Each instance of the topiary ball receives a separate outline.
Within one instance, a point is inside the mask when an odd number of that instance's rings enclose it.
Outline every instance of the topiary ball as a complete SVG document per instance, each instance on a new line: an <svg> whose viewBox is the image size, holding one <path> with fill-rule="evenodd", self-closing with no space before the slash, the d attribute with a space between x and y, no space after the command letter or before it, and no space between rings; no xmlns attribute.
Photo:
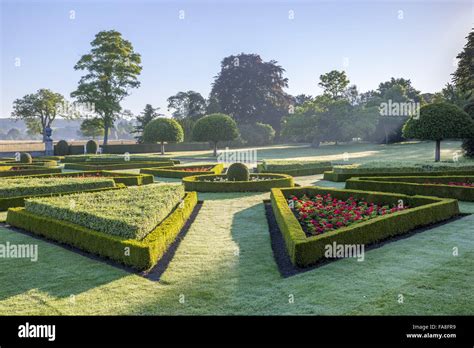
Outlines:
<svg viewBox="0 0 474 348"><path fill-rule="evenodd" d="M20 162L23 163L31 164L32 162L32 156L28 153L21 153L20 156Z"/></svg>
<svg viewBox="0 0 474 348"><path fill-rule="evenodd" d="M230 181L249 181L250 177L249 170L247 166L245 164L241 163L234 163L232 164L231 164L227 171L227 179Z"/></svg>
<svg viewBox="0 0 474 348"><path fill-rule="evenodd" d="M64 156L69 155L69 146L68 142L64 140L60 140L56 145L55 149L56 155L60 156Z"/></svg>
<svg viewBox="0 0 474 348"><path fill-rule="evenodd" d="M97 142L98 141L93 140L89 140L86 144L86 153L89 154L96 154L99 146Z"/></svg>

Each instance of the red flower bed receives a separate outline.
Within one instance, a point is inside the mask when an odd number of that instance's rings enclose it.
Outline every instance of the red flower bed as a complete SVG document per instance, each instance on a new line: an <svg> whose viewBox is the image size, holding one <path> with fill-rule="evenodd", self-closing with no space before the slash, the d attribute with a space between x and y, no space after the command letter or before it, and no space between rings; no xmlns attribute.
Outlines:
<svg viewBox="0 0 474 348"><path fill-rule="evenodd" d="M432 182L428 182L429 184L444 185L460 186L467 187L474 187L474 183L468 182L450 182L446 183Z"/></svg>
<svg viewBox="0 0 474 348"><path fill-rule="evenodd" d="M313 197L309 197L305 195L300 199L292 195L289 205L295 215L306 233L309 235L318 235L330 231L345 227L359 222L364 221L380 216L407 209L407 207L399 207L396 205L381 205L367 202L362 200L358 201L351 197L344 201L334 198L329 194L325 195L317 195Z"/></svg>

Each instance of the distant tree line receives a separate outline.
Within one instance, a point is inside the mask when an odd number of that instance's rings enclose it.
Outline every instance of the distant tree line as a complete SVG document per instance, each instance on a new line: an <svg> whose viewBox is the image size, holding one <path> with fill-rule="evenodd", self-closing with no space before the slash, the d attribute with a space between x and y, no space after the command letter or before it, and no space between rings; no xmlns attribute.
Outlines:
<svg viewBox="0 0 474 348"><path fill-rule="evenodd" d="M221 61L220 70L214 78L208 98L193 90L178 92L167 99L167 107L172 117L181 127L184 141L203 139L201 135L194 134L198 121L207 115L214 114L228 115L235 123L238 131L236 137L231 137L234 145L266 145L275 142L307 142L317 147L323 142L343 142L359 139L380 143L390 143L404 140L402 128L409 118L419 112L419 108L403 109L405 105L416 105L420 107L430 104L447 103L463 109L473 117L473 32L471 32L464 50L458 55L459 63L452 80L440 92L423 94L413 86L409 79L393 77L389 80L380 83L376 89L361 93L350 80L345 71L333 70L319 76L318 86L323 90L319 95L302 94L293 96L284 91L288 86L285 69L274 60L265 61L257 54L242 53L226 57ZM138 142L148 141L143 136L147 125L164 116L159 109L148 103L141 114L136 116L121 107L121 103L134 89L140 86L138 79L142 69L140 54L134 51L132 44L123 38L119 31L100 31L91 43L91 50L80 58L73 69L84 72L71 96L75 102L94 105L92 116L85 119L81 125L80 134L92 138L103 137L103 144L107 143L110 131L115 129L116 134L133 134ZM63 96L47 89L42 89L14 101L12 116L26 121L30 134L44 134L45 128L51 126L57 117L73 118L78 116L76 110L64 108L67 103ZM467 139L464 147L467 153L472 153L473 139Z"/></svg>

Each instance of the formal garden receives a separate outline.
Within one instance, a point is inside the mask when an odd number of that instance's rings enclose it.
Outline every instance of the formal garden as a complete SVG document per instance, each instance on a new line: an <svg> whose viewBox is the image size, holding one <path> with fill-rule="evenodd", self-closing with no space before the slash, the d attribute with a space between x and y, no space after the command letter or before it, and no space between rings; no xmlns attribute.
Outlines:
<svg viewBox="0 0 474 348"><path fill-rule="evenodd" d="M439 164L431 160L433 142L409 142L390 145L351 144L325 145L315 149L307 145L268 146L257 150L263 158L258 166L232 165L209 162L212 152L158 154L148 154L146 159L111 155L57 156L57 167L62 173L36 173L2 178L0 184L1 244L38 245L38 261L10 258L2 259L2 288L0 292L0 313L5 314L49 315L54 314L252 314L472 314L472 277L474 241L472 237L474 161L467 158L451 160L461 146L459 141L445 141ZM362 263L355 257L328 258L325 247L334 243L341 245L366 245ZM145 167L109 170L110 163L145 163ZM99 167L77 170L65 169L69 163L96 163ZM350 177L344 181L325 178L328 174L343 169ZM147 167L150 162L158 163L155 168Z"/></svg>
<svg viewBox="0 0 474 348"><path fill-rule="evenodd" d="M471 31L451 83L437 93L420 93L409 79L395 78L380 83L378 89L359 93L344 71L333 70L319 77L320 96L285 94L284 69L272 60L265 62L255 53L224 57L208 100L192 90L168 98L172 117L164 117L149 103L128 133L135 135L136 144L110 143L108 137L112 129L117 131L122 99L140 85L141 57L117 30L99 32L91 43L91 51L80 58L73 69L84 74L70 95L79 103L95 103L93 116L74 113L62 117L80 118L84 129L95 130L103 140L100 144L92 135L83 143L54 139L53 122L66 100L62 95L47 89L14 100L12 116L24 121L39 132L46 147L41 155L20 151L0 157L0 315L462 315L474 314L474 111L471 58L474 35Z"/></svg>

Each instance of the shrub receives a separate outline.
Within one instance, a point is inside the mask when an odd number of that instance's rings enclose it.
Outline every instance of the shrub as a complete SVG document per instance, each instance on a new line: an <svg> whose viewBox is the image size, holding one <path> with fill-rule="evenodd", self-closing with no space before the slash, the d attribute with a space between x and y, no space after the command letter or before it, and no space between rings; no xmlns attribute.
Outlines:
<svg viewBox="0 0 474 348"><path fill-rule="evenodd" d="M218 113L205 116L199 119L196 123L193 129L193 136L195 141L208 141L213 143L214 151L214 156L217 156L217 144L221 141L231 141L235 139L239 136L237 125L235 121L228 115Z"/></svg>
<svg viewBox="0 0 474 348"><path fill-rule="evenodd" d="M142 136L143 141L149 143L161 143L161 154L164 154L164 142L182 142L184 138L183 128L181 126L176 120L168 118L160 117L149 122L145 127Z"/></svg>
<svg viewBox="0 0 474 348"><path fill-rule="evenodd" d="M340 245L369 244L380 242L394 236L404 234L416 228L433 224L453 217L459 214L459 209L457 201L453 199L440 199L433 197L409 196L398 194L349 190L342 190L318 187L307 187L303 188L272 189L271 196L271 202L274 214L289 254L292 263L300 267L305 267L313 264L325 258L326 246L335 243ZM378 217L362 223L343 228L327 233L315 236L307 237L300 224L288 204L288 199L293 195L299 197L306 196L325 195L329 193L338 199L347 200L350 196L357 200L361 199L370 202L383 202L387 204L398 204L400 198L409 209Z"/></svg>
<svg viewBox="0 0 474 348"><path fill-rule="evenodd" d="M462 144L462 148L464 151L464 155L467 157L474 158L474 134L472 137L465 139L464 140ZM464 111L468 113L473 121L474 119L474 99L464 106Z"/></svg>
<svg viewBox="0 0 474 348"><path fill-rule="evenodd" d="M23 153L20 154L20 163L24 163L31 164L33 161L32 156L28 153L23 152Z"/></svg>
<svg viewBox="0 0 474 348"><path fill-rule="evenodd" d="M474 176L463 175L465 176L430 176L386 177L362 177L352 178L346 181L346 188L350 189L376 191L381 192L393 192L411 195L415 195L432 196L444 198L452 198L464 201L474 201L474 187L457 185L451 185L454 183L470 183L474 181Z"/></svg>
<svg viewBox="0 0 474 348"><path fill-rule="evenodd" d="M65 140L61 140L56 144L55 149L55 155L62 156L70 155L69 154L69 145L67 141Z"/></svg>
<svg viewBox="0 0 474 348"><path fill-rule="evenodd" d="M115 182L111 179L97 177L89 178L37 178L31 177L33 178L9 178L0 180L0 197L10 197L32 195L39 195L49 193L55 193L71 191L76 191L107 187L113 187Z"/></svg>
<svg viewBox="0 0 474 348"><path fill-rule="evenodd" d="M65 244L71 245L85 251L109 258L140 270L148 270L153 267L166 251L169 245L173 243L197 204L197 195L194 191L186 194L183 201L170 215L141 241L114 236L89 229L72 223L30 213L23 208L10 208L7 217L8 224ZM129 254L123 251L129 249Z"/></svg>
<svg viewBox="0 0 474 348"><path fill-rule="evenodd" d="M250 175L248 167L245 164L241 163L235 163L231 164L226 173L229 181L249 181L249 177Z"/></svg>
<svg viewBox="0 0 474 348"><path fill-rule="evenodd" d="M64 173L44 174L38 174L23 176L21 177L40 178L63 178L86 177L109 178L113 179L116 184L123 184L127 186L137 186L150 184L154 182L153 175L147 174L139 174L127 173L111 171L102 171L97 171L69 172Z"/></svg>
<svg viewBox="0 0 474 348"><path fill-rule="evenodd" d="M468 114L455 105L444 103L434 103L423 106L420 110L420 114L418 118L414 117L410 117L403 127L403 136L406 138L412 138L424 140L432 140L436 141L435 160L436 162L440 161L440 144L443 139L456 139L473 137L474 131L474 122Z"/></svg>
<svg viewBox="0 0 474 348"><path fill-rule="evenodd" d="M227 175L205 175L191 176L183 178L182 181L185 187L186 191L209 192L264 192L276 187L294 187L294 182L292 176L281 174L250 174L250 181L225 181Z"/></svg>
<svg viewBox="0 0 474 348"><path fill-rule="evenodd" d="M6 170L0 167L0 177L7 177L20 176L40 174L60 173L62 172L61 168L51 168L39 166L29 165L23 166L9 166L5 168L11 168Z"/></svg>
<svg viewBox="0 0 474 348"><path fill-rule="evenodd" d="M254 124L244 124L239 126L239 129L241 137L246 143L247 145L258 146L270 145L273 141L275 136L275 131L271 125L258 122Z"/></svg>
<svg viewBox="0 0 474 348"><path fill-rule="evenodd" d="M203 175L210 174L221 174L223 170L223 164L202 164L200 165L192 165L180 166L168 167L150 168L140 169L140 174L150 174L154 176L170 178L183 178L189 176Z"/></svg>
<svg viewBox="0 0 474 348"><path fill-rule="evenodd" d="M97 141L93 140L88 140L86 144L86 153L89 154L96 154L98 150L99 145L98 145Z"/></svg>
<svg viewBox="0 0 474 348"><path fill-rule="evenodd" d="M180 185L148 185L128 188L123 190L69 195L67 199L59 197L29 199L25 201L25 209L32 213L74 223L93 230L127 238L141 240L163 220L184 197L184 188ZM73 201L74 207L70 208Z"/></svg>
<svg viewBox="0 0 474 348"><path fill-rule="evenodd" d="M313 161L291 160L264 160L262 163L257 165L257 171L260 173L270 173L287 174L293 176L301 176L310 175L321 174L332 169L332 164L328 161Z"/></svg>
<svg viewBox="0 0 474 348"><path fill-rule="evenodd" d="M140 162L138 161L126 162L125 161L116 163L112 162L85 162L69 163L65 163L64 169L85 170L122 170L131 169L148 168L169 166L173 166L174 162L170 161L160 162Z"/></svg>

